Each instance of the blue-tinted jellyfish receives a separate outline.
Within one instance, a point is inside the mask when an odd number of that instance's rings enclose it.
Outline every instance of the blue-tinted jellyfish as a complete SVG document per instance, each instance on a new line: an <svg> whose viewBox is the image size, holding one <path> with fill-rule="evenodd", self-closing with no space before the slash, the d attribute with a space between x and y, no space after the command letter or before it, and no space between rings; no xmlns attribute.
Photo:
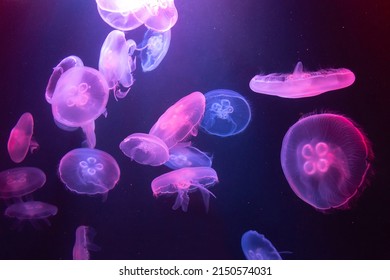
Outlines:
<svg viewBox="0 0 390 280"><path fill-rule="evenodd" d="M86 141L89 148L94 148L96 144L95 126L94 122L98 117L106 112L106 107L108 100L109 89L105 78L98 70L89 67L81 66L79 67L74 67L65 72L59 79L51 101L52 107L52 113L56 121L66 127L81 127L86 136Z"/></svg>
<svg viewBox="0 0 390 280"><path fill-rule="evenodd" d="M65 58L55 67L54 66L52 74L50 77L46 88L45 97L48 103L51 103L51 100L53 95L58 81L63 73L73 67L84 66L83 62L79 57L72 55Z"/></svg>
<svg viewBox="0 0 390 280"><path fill-rule="evenodd" d="M355 80L355 76L353 72L346 68L330 69L323 69L312 72L304 72L302 62L298 62L295 67L293 73L284 74L276 73L265 75L257 75L252 78L249 84L250 87L254 92L277 96L285 98L301 98L315 96L328 91L331 91L347 87L353 84Z"/></svg>
<svg viewBox="0 0 390 280"><path fill-rule="evenodd" d="M20 167L6 170L0 172L0 198L6 199L13 198L19 198L23 196L27 195L35 191L40 188L44 185L46 181L46 177L45 173L41 170L37 168L33 167Z"/></svg>
<svg viewBox="0 0 390 280"><path fill-rule="evenodd" d="M200 126L208 133L222 137L232 136L245 130L251 119L251 111L248 103L244 97L235 91L224 89L218 89L205 93L206 104L205 114Z"/></svg>
<svg viewBox="0 0 390 280"><path fill-rule="evenodd" d="M37 201L29 201L27 202L21 202L13 204L7 207L5 211L4 215L12 218L16 218L21 223L25 221L29 222L36 228L40 228L39 224L43 222L47 225L50 225L50 222L46 219L57 214L58 208L54 205L48 203Z"/></svg>
<svg viewBox="0 0 390 280"><path fill-rule="evenodd" d="M370 142L361 130L349 119L343 116L329 113L323 113L306 116L302 118L289 129L284 137L281 150L281 165L286 178L290 186L296 195L319 211L326 212L336 209L342 210L350 208L351 202L356 200L367 185L367 179L374 156L372 150Z"/></svg>
<svg viewBox="0 0 390 280"><path fill-rule="evenodd" d="M175 210L181 207L182 210L186 212L188 208L189 200L189 193L199 190L202 196L206 210L208 212L210 194L215 197L213 193L208 190L208 188L218 183L218 177L216 172L213 168L207 167L188 167L175 170L164 174L154 179L151 184L152 189L154 196L169 195L177 194L175 203L172 208Z"/></svg>
<svg viewBox="0 0 390 280"><path fill-rule="evenodd" d="M265 236L255 231L251 230L244 233L241 239L241 245L243 252L245 256L248 260L282 260L278 252L269 240L265 238Z"/></svg>
<svg viewBox="0 0 390 280"><path fill-rule="evenodd" d="M96 251L100 250L100 247L94 244L93 240L96 234L96 232L93 228L89 226L81 225L76 229L75 236L75 241L73 249L73 260L88 260L90 259L90 255L89 251Z"/></svg>
<svg viewBox="0 0 390 280"><path fill-rule="evenodd" d="M136 47L136 43L132 40L126 41L123 31L114 30L109 33L104 42L101 49L99 61L99 71L103 74L107 81L109 88L113 91L116 98L123 98L126 96L134 82L134 79L132 73L136 68L136 64L131 57Z"/></svg>
<svg viewBox="0 0 390 280"><path fill-rule="evenodd" d="M172 169L178 169L186 167L200 167L202 166L207 167L211 167L212 163L212 157L201 151L195 147L191 146L191 142L186 142L182 143L179 143L173 147L169 151L169 160L164 164Z"/></svg>
<svg viewBox="0 0 390 280"><path fill-rule="evenodd" d="M137 48L141 51L140 56L142 69L145 72L154 70L161 62L167 53L169 48L171 37L171 31L169 30L164 32L160 32L154 31L149 29L145 34L142 42Z"/></svg>
<svg viewBox="0 0 390 280"><path fill-rule="evenodd" d="M115 159L109 154L101 150L85 148L79 148L71 151L64 155L59 164L59 176L68 189L79 194L87 194L91 195L100 194L106 194L109 190L113 189L119 180L120 174L120 169Z"/></svg>
<svg viewBox="0 0 390 280"><path fill-rule="evenodd" d="M128 136L121 142L119 146L122 152L127 156L133 160L141 164L154 166L158 166L164 164L169 158L169 151L167 145L159 138L153 135L142 133L135 133Z"/></svg>

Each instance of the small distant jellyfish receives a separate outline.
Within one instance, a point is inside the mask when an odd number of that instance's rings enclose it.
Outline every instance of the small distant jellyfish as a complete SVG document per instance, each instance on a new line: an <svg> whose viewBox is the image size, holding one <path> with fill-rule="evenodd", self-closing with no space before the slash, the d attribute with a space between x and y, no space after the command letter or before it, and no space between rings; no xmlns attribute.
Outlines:
<svg viewBox="0 0 390 280"><path fill-rule="evenodd" d="M167 145L159 138L155 136L149 134L139 133L135 133L128 136L121 142L119 146L122 152L127 156L133 160L141 164L154 166L158 166L164 164L169 158L169 151Z"/></svg>
<svg viewBox="0 0 390 280"><path fill-rule="evenodd" d="M173 147L169 151L169 160L164 164L172 169L178 169L186 167L200 167L202 166L207 167L211 167L212 163L212 157L201 151L195 147L191 146L191 142L182 142L184 143L179 143Z"/></svg>
<svg viewBox="0 0 390 280"><path fill-rule="evenodd" d="M49 79L46 89L45 96L47 102L51 104L51 100L55 90L58 81L62 75L62 74L68 70L73 67L84 66L83 62L79 57L72 55L63 59L57 66L53 68L53 72Z"/></svg>
<svg viewBox="0 0 390 280"><path fill-rule="evenodd" d="M218 177L216 171L210 167L188 167L175 170L164 174L154 179L151 184L152 189L154 196L169 195L177 194L176 199L172 209L176 210L181 207L181 208L185 213L187 211L189 202L189 193L199 190L202 196L206 211L208 211L210 194L215 197L213 193L208 190L208 188L218 183Z"/></svg>
<svg viewBox="0 0 390 280"><path fill-rule="evenodd" d="M22 162L25 158L29 149L32 152L39 147L39 144L32 138L34 125L33 117L31 113L25 112L19 119L16 125L11 131L8 142L7 148L11 159L16 163Z"/></svg>
<svg viewBox="0 0 390 280"><path fill-rule="evenodd" d="M225 137L235 135L244 131L248 125L251 119L251 112L249 104L244 97L235 91L224 89L218 89L205 93L206 104L205 114L200 126L209 134Z"/></svg>
<svg viewBox="0 0 390 280"><path fill-rule="evenodd" d="M302 118L289 129L284 137L281 152L281 165L286 178L290 186L297 196L316 209L323 212L328 212L333 209L349 209L352 203L365 188L367 184L367 179L373 158L373 154L370 142L359 128L349 119L343 116L329 113L323 113L306 116Z"/></svg>
<svg viewBox="0 0 390 280"><path fill-rule="evenodd" d="M182 98L164 112L153 126L149 132L149 134L156 136L165 142L168 148L175 146L178 143L188 139L189 137L197 135L200 122L203 117L205 109L205 98L203 94L199 92L194 92Z"/></svg>
<svg viewBox="0 0 390 280"><path fill-rule="evenodd" d="M98 195L96 194L106 195L118 183L120 175L120 169L115 159L109 154L101 150L85 148L79 148L71 151L64 155L59 164L59 175L61 180L66 186L70 190L79 194Z"/></svg>
<svg viewBox="0 0 390 280"><path fill-rule="evenodd" d="M244 233L241 239L241 246L246 259L251 260L282 260L278 252L272 244L264 235L260 234L255 231L251 230Z"/></svg>
<svg viewBox="0 0 390 280"><path fill-rule="evenodd" d="M170 30L163 32L157 32L149 29L145 34L143 40L137 49L141 50L140 57L141 61L141 65L144 72L152 71L152 70L156 69L166 55L168 51L170 43L171 37L171 32Z"/></svg>
<svg viewBox="0 0 390 280"><path fill-rule="evenodd" d="M266 75L257 75L252 78L249 84L250 88L255 92L287 98L301 98L315 96L327 92L347 87L353 84L355 80L355 76L353 72L346 68L330 69L324 69L313 72L304 72L302 62L298 62L292 74L286 74L274 73Z"/></svg>
<svg viewBox="0 0 390 280"><path fill-rule="evenodd" d="M132 73L136 68L136 64L131 57L136 47L136 43L132 40L126 41L124 33L122 31L114 30L109 33L104 42L101 49L99 61L99 70L106 79L109 87L113 91L116 98L123 98L126 96L134 82L134 79Z"/></svg>
<svg viewBox="0 0 390 280"><path fill-rule="evenodd" d="M5 170L0 173L0 198L4 199L17 198L30 194L40 188L45 184L46 180L46 176L44 172L38 168L32 167L19 167Z"/></svg>
<svg viewBox="0 0 390 280"><path fill-rule="evenodd" d="M95 126L94 121L101 115L106 113L106 107L108 100L109 88L106 80L100 72L90 67L81 66L79 67L74 67L65 72L59 79L51 101L52 105L52 114L57 122L67 127L81 127L86 136L86 142L89 148L94 148L96 144Z"/></svg>
<svg viewBox="0 0 390 280"><path fill-rule="evenodd" d="M7 207L5 211L4 215L9 217L18 219L21 222L27 221L31 223L35 228L40 228L39 223L43 222L50 227L50 223L48 218L57 214L58 208L54 205L48 203L37 201L29 201L27 202L21 202L13 204Z"/></svg>
<svg viewBox="0 0 390 280"><path fill-rule="evenodd" d="M88 260L90 259L90 255L89 251L96 251L100 250L100 247L94 244L93 240L96 234L96 231L91 227L82 225L77 228L75 234L76 240L75 238L75 243L73 249L73 260Z"/></svg>

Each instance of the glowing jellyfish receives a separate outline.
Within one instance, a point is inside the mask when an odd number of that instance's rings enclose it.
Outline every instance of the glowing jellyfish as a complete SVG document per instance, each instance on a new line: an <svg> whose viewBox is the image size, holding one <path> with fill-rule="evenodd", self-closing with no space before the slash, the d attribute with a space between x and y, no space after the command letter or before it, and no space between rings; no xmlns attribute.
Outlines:
<svg viewBox="0 0 390 280"><path fill-rule="evenodd" d="M156 136L164 141L169 148L175 146L176 144L185 140L191 136L196 136L198 131L199 124L204 114L205 108L205 98L203 94L199 92L194 92L179 100L175 104L168 108L153 126L150 131L149 134Z"/></svg>
<svg viewBox="0 0 390 280"><path fill-rule="evenodd" d="M5 199L22 197L31 193L42 187L46 181L46 177L45 173L41 170L37 168L33 167L20 167L6 170L0 172L0 198Z"/></svg>
<svg viewBox="0 0 390 280"><path fill-rule="evenodd" d="M27 202L21 202L11 205L7 207L4 214L9 217L18 219L20 222L29 221L34 227L39 228L39 223L42 222L50 226L50 222L46 219L57 214L58 208L54 205L48 203L37 201L29 201Z"/></svg>
<svg viewBox="0 0 390 280"><path fill-rule="evenodd" d="M98 246L93 243L93 240L96 234L96 231L91 227L82 225L77 228L75 234L75 241L73 249L73 260L88 260L90 259L90 255L89 251L97 251L101 249Z"/></svg>
<svg viewBox="0 0 390 280"><path fill-rule="evenodd" d="M208 188L218 183L218 179L216 171L209 167L188 167L175 170L164 174L154 179L151 184L152 189L154 196L169 195L177 194L176 199L172 209L177 210L180 206L182 210L186 212L188 208L189 200L189 193L199 190L202 196L206 210L207 212L209 205L209 201L210 195L214 196L214 194L209 191Z"/></svg>
<svg viewBox="0 0 390 280"><path fill-rule="evenodd" d="M143 2L147 1L151 1L149 0L130 0L132 1L126 0L96 0L97 6L104 10L111 11L121 12L125 13L125 12L139 9L143 6Z"/></svg>
<svg viewBox="0 0 390 280"><path fill-rule="evenodd" d="M26 112L19 119L16 125L11 131L9 138L7 147L10 157L15 163L19 163L24 160L26 156L29 149L32 152L39 147L39 144L32 138L34 125L33 117L30 113Z"/></svg>
<svg viewBox="0 0 390 280"><path fill-rule="evenodd" d="M205 94L206 104L205 114L200 126L208 133L222 137L232 136L245 130L251 119L251 111L248 103L244 97L235 91L223 89L216 89Z"/></svg>
<svg viewBox="0 0 390 280"><path fill-rule="evenodd" d="M370 143L361 130L349 119L340 115L325 113L303 117L288 130L283 140L281 152L281 165L286 178L290 186L297 196L318 210L323 211L334 209L346 209L350 207L352 199L362 192L366 185L367 175L373 159L373 154Z"/></svg>
<svg viewBox="0 0 390 280"><path fill-rule="evenodd" d="M279 254L275 248L272 244L264 235L260 234L255 231L251 230L244 233L241 239L241 245L243 252L245 256L248 260L282 260Z"/></svg>
<svg viewBox="0 0 390 280"><path fill-rule="evenodd" d="M109 33L104 42L101 49L99 61L99 70L107 80L109 88L113 90L116 97L123 98L127 95L134 81L132 73L136 69L136 64L131 57L136 47L136 43L132 40L126 41L124 33L122 31L114 30Z"/></svg>
<svg viewBox="0 0 390 280"><path fill-rule="evenodd" d="M79 148L71 151L64 155L59 164L59 176L68 189L79 194L87 194L91 195L100 194L106 194L110 190L114 188L118 181L120 176L120 170L118 165L114 158L109 154L101 150L85 148Z"/></svg>
<svg viewBox="0 0 390 280"><path fill-rule="evenodd" d="M158 166L164 164L169 158L169 153L167 145L163 141L157 137L149 134L139 133L134 133L125 138L120 144L119 146L123 153L130 158L141 164L154 166Z"/></svg>
<svg viewBox="0 0 390 280"><path fill-rule="evenodd" d="M94 122L99 116L106 112L106 106L108 99L109 89L106 81L103 75L98 71L89 67L74 67L65 72L58 81L52 100L52 112L56 121L68 127L81 127L86 135L87 143L89 148L95 147L96 143L96 136L94 131L95 127Z"/></svg>
<svg viewBox="0 0 390 280"><path fill-rule="evenodd" d="M173 0L143 0L143 5L139 8L133 8L132 10L135 16L139 21L144 23L146 27L150 29L155 31L162 32L170 30L176 23L178 18L178 13Z"/></svg>
<svg viewBox="0 0 390 280"><path fill-rule="evenodd" d="M55 90L58 81L62 75L62 74L68 70L73 67L84 66L83 62L79 57L72 55L65 58L55 67L54 66L52 74L50 77L46 88L45 97L47 101L47 102L51 104L51 100Z"/></svg>
<svg viewBox="0 0 390 280"><path fill-rule="evenodd" d="M304 72L302 62L298 62L292 74L286 74L274 73L266 75L257 75L250 80L249 87L255 92L287 98L299 98L315 96L325 92L339 89L347 87L354 83L355 79L353 72L346 68L330 69L324 69L313 72Z"/></svg>
<svg viewBox="0 0 390 280"><path fill-rule="evenodd" d="M143 24L143 22L141 22L137 19L132 11L133 10L119 11L108 11L103 9L98 6L98 10L99 14L104 21L112 27L119 30L124 31L128 31L133 30L137 28ZM132 1L127 1L130 2Z"/></svg>
<svg viewBox="0 0 390 280"><path fill-rule="evenodd" d="M169 48L171 37L171 31L169 30L165 32L157 32L152 30L148 30L145 34L142 42L138 47L141 51L140 56L142 69L145 72L154 70L161 62L167 53Z"/></svg>
<svg viewBox="0 0 390 280"><path fill-rule="evenodd" d="M178 169L186 167L200 167L202 166L207 167L211 167L212 163L212 157L201 151L195 147L191 146L191 142L185 143L179 143L173 147L169 151L169 160L164 164L172 169Z"/></svg>

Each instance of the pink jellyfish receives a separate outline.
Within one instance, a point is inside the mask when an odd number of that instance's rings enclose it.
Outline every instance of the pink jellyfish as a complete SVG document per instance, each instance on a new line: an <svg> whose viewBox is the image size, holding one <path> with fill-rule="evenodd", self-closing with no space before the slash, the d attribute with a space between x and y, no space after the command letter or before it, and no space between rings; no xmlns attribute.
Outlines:
<svg viewBox="0 0 390 280"><path fill-rule="evenodd" d="M90 259L90 255L89 251L96 251L100 250L100 247L94 244L93 240L96 234L96 232L92 227L88 226L81 225L76 229L75 236L75 241L73 249L73 260L88 260Z"/></svg>
<svg viewBox="0 0 390 280"><path fill-rule="evenodd" d="M255 92L287 98L299 98L315 96L328 91L331 91L347 87L354 83L355 79L353 72L346 68L332 69L324 69L313 72L307 72L303 71L303 63L298 61L292 74L286 74L274 73L266 75L257 75L250 80L249 87Z"/></svg>
<svg viewBox="0 0 390 280"><path fill-rule="evenodd" d="M8 147L8 152L11 158L15 163L19 163L24 160L26 156L29 149L32 152L39 147L39 144L32 138L34 125L33 117L31 113L25 112L19 119L15 127L11 131L8 142L7 149Z"/></svg>
<svg viewBox="0 0 390 280"><path fill-rule="evenodd" d="M200 92L193 92L178 101L164 112L150 130L149 134L156 136L164 141L169 149L178 143L192 136L196 136L198 132L198 128L201 120L202 120L205 110L205 96Z"/></svg>
<svg viewBox="0 0 390 280"><path fill-rule="evenodd" d="M349 119L340 115L325 113L307 116L302 118L289 129L284 137L281 152L281 163L284 174L292 189L298 197L318 210L325 212L332 209L346 209L350 207L352 200L358 196L366 186L367 175L370 169L373 158L373 154L370 142L359 128Z"/></svg>
<svg viewBox="0 0 390 280"><path fill-rule="evenodd" d="M168 195L177 194L175 203L172 208L175 210L181 207L183 211L187 211L189 202L189 198L188 194L197 190L199 190L201 194L207 211L209 206L209 201L210 195L215 196L207 189L217 183L218 183L218 177L216 171L210 167L188 167L175 170L164 174L154 179L151 184L152 189L154 196Z"/></svg>

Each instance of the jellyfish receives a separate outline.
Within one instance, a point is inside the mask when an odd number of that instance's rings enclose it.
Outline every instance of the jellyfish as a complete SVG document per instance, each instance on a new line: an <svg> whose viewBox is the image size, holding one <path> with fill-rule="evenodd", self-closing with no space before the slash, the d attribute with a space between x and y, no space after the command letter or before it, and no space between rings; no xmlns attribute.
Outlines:
<svg viewBox="0 0 390 280"><path fill-rule="evenodd" d="M198 126L204 114L205 108L205 98L203 94L199 92L193 92L178 101L164 112L153 126L149 132L149 134L156 136L164 141L169 149L178 143L189 138L191 136L196 136L198 132Z"/></svg>
<svg viewBox="0 0 390 280"><path fill-rule="evenodd" d="M67 127L81 127L86 136L86 141L89 148L95 147L96 143L95 126L94 121L101 115L106 112L106 106L108 99L109 88L103 75L98 71L89 67L81 66L71 68L62 75L58 81L52 100L52 112L55 120Z"/></svg>
<svg viewBox="0 0 390 280"><path fill-rule="evenodd" d="M235 135L244 131L248 125L251 119L251 111L248 103L244 97L235 91L224 89L218 89L205 93L206 103L205 114L200 126L209 134L225 137Z"/></svg>
<svg viewBox="0 0 390 280"><path fill-rule="evenodd" d="M88 260L90 259L90 255L89 251L96 251L100 250L100 247L94 244L93 240L96 234L96 232L93 228L89 226L82 225L78 227L77 228L75 234L75 243L73 249L73 260Z"/></svg>
<svg viewBox="0 0 390 280"><path fill-rule="evenodd" d="M266 75L257 75L252 78L249 84L250 88L255 92L287 98L301 98L315 96L325 92L331 91L347 87L353 84L355 80L355 76L353 72L346 68L330 69L323 69L313 72L304 72L302 62L298 62L292 74L284 74L274 73Z"/></svg>
<svg viewBox="0 0 390 280"><path fill-rule="evenodd" d="M176 24L178 17L178 13L173 0L145 0L141 2L143 5L139 8L133 8L132 10L135 16L139 21L144 23L146 27L152 30L159 32L164 32L169 30Z"/></svg>
<svg viewBox="0 0 390 280"><path fill-rule="evenodd" d="M282 260L279 254L275 248L272 244L264 235L260 234L256 231L251 230L244 233L241 239L241 245L243 252L245 256L248 260Z"/></svg>
<svg viewBox="0 0 390 280"><path fill-rule="evenodd" d="M58 81L62 74L68 70L73 67L84 66L83 62L79 57L72 55L63 59L57 66L53 68L53 72L49 79L46 89L45 96L47 102L51 104L51 100L55 90Z"/></svg>
<svg viewBox="0 0 390 280"><path fill-rule="evenodd" d="M34 125L33 117L30 112L25 112L19 119L16 125L11 131L8 142L7 148L11 159L16 163L22 162L25 158L29 149L32 152L38 148L39 144L32 138Z"/></svg>
<svg viewBox="0 0 390 280"><path fill-rule="evenodd" d="M93 195L100 194L104 195L108 193L109 190L113 189L119 180L120 174L120 169L115 159L109 154L103 151L97 149L83 148L78 148L71 151L64 155L60 162L58 171L61 180L68 189L79 194L86 194Z"/></svg>
<svg viewBox="0 0 390 280"><path fill-rule="evenodd" d="M98 5L97 9L98 9L99 14L104 21L112 27L118 30L124 31L128 31L133 30L137 28L143 24L143 22L140 22L135 16L131 9L124 11L111 11L103 9ZM127 2L131 2L133 1L129 1Z"/></svg>
<svg viewBox="0 0 390 280"><path fill-rule="evenodd" d="M4 199L15 198L19 198L23 196L27 195L35 191L40 188L45 184L46 180L46 176L44 172L38 168L32 167L19 167L6 170L0 172L0 198Z"/></svg>
<svg viewBox="0 0 390 280"><path fill-rule="evenodd" d="M190 142L182 142L184 143L179 143L173 147L169 151L169 160L164 164L172 169L178 169L186 167L200 167L202 166L207 167L211 167L212 163L212 157L203 152L196 148L197 147L192 146Z"/></svg>
<svg viewBox="0 0 390 280"><path fill-rule="evenodd" d="M143 40L137 48L142 51L140 54L141 64L143 71L146 72L154 70L161 62L167 53L169 48L171 37L171 31L169 30L164 32L160 32L154 31L149 29L145 34Z"/></svg>
<svg viewBox="0 0 390 280"><path fill-rule="evenodd" d="M367 185L367 179L373 158L373 154L370 142L359 128L349 119L343 116L329 113L323 113L306 116L302 118L289 129L284 137L281 152L281 163L284 174L290 186L297 196L316 209L323 212L327 212L333 209L348 209Z"/></svg>
<svg viewBox="0 0 390 280"><path fill-rule="evenodd" d="M20 223L21 222L28 221L36 228L40 228L39 223L44 222L45 224L50 226L50 223L48 219L46 219L57 214L58 208L54 205L48 203L37 201L28 201L26 202L21 202L13 204L7 207L5 211L4 215L9 217L18 219Z"/></svg>
<svg viewBox="0 0 390 280"><path fill-rule="evenodd" d="M99 70L103 75L106 78L109 88L113 90L116 98L124 98L129 91L134 81L132 73L136 69L136 64L131 57L136 47L136 43L132 40L126 41L123 31L114 30L109 33L104 42L101 49L99 61Z"/></svg>
<svg viewBox="0 0 390 280"><path fill-rule="evenodd" d="M149 134L141 133L134 133L125 138L120 144L119 146L123 153L130 158L141 164L154 166L158 166L164 164L169 158L169 153L167 145L159 138L155 136Z"/></svg>
<svg viewBox="0 0 390 280"><path fill-rule="evenodd" d="M166 173L154 179L151 184L152 189L154 196L168 195L177 194L175 202L172 209L176 210L180 207L185 212L187 211L189 202L189 193L199 190L202 196L206 211L208 211L210 194L215 197L213 193L208 190L208 188L218 183L218 177L216 171L210 167L186 167Z"/></svg>

